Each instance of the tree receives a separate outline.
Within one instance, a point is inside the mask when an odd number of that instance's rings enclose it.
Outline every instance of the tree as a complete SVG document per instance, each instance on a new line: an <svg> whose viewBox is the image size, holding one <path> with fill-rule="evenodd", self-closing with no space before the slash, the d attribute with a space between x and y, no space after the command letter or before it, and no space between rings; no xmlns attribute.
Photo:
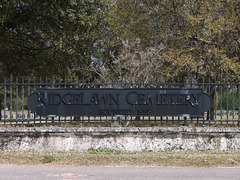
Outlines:
<svg viewBox="0 0 240 180"><path fill-rule="evenodd" d="M62 1L52 0L45 0L41 1L35 0L24 0L20 1L14 0L2 0L0 4L0 61L1 67L0 72L2 76L48 76L61 76L68 75L89 76L90 72L87 70L91 61L91 55L96 48L93 44L102 39L101 30L105 27L104 20L106 15L107 5L107 1L97 0L83 0L79 1L73 0L66 0Z"/></svg>
<svg viewBox="0 0 240 180"><path fill-rule="evenodd" d="M209 77L213 79L215 75L219 79L221 75L236 78L239 74L240 56L239 51L240 45L238 41L240 40L239 32L240 18L238 10L240 5L238 1L204 1L201 0L197 1L183 1L179 2L171 1L167 4L163 2L159 5L167 12L169 19L166 24L159 22L165 25L166 30L168 30L166 41L167 47L166 51L162 54L163 56L172 68L170 74L186 77L187 76L198 78L199 77Z"/></svg>
<svg viewBox="0 0 240 180"><path fill-rule="evenodd" d="M132 42L126 41L122 41L122 48L118 51L118 55L111 54L111 63L106 62L100 66L93 66L93 70L99 75L101 79L108 80L110 73L112 78L113 77L122 81L130 82L137 79L142 81L143 79L146 83L151 80L155 79L161 66L161 64L158 60L156 55L165 48L164 46L152 47L148 47L141 51L141 43L140 39L135 40L137 41Z"/></svg>
<svg viewBox="0 0 240 180"><path fill-rule="evenodd" d="M148 14L149 12L148 7L143 4L142 1L129 0L118 0L110 2L110 8L109 17L107 18L108 26L106 33L107 35L104 39L104 50L107 55L101 58L102 62L102 66L93 66L94 71L98 73L102 78L107 76L105 75L110 73L113 77L118 78L131 79L131 77L137 78L142 78L143 75L150 77L147 70L154 65L150 62L148 62L149 58L153 56L150 52L159 49L154 47L152 48L148 48L153 44L154 38L152 35L152 22L149 18ZM145 68L145 66L149 66L145 70L145 72L141 72L141 68ZM143 1L147 3L149 1Z"/></svg>
<svg viewBox="0 0 240 180"><path fill-rule="evenodd" d="M199 81L204 78L212 81L227 78L237 78L240 74L240 15L239 11L240 7L240 1L236 0L221 1L213 0L203 0L191 1L183 0L179 1L169 0L135 0L133 1L119 0L114 3L112 19L113 22L109 29L115 35L112 41L113 42L111 49L113 56L105 62L103 70L99 69L99 72L114 72L113 75L126 79L133 78L141 78L145 72L148 72L147 77L153 77L157 79L161 79L161 77L176 77L181 79L190 78L194 81ZM131 45L139 38L142 44L133 48ZM156 52L152 50L153 54L149 55L149 49L162 49ZM121 46L121 41L126 42L130 47ZM212 97L214 100L214 90L212 87L211 92ZM138 54L145 54L152 58L142 58L147 57ZM210 118L213 119L213 110Z"/></svg>
<svg viewBox="0 0 240 180"><path fill-rule="evenodd" d="M208 1L202 0L192 1L156 0L152 1L146 0L135 0L133 1L119 0L113 2L112 14L110 20L111 41L109 49L115 57L107 61L109 68L114 67L114 59L121 58L121 53L125 47L121 45L123 41L132 44L139 38L142 44L130 52L137 56L139 51L146 51L150 48L157 49L161 46L166 47L153 56L155 63L159 69L158 74L153 70L155 78L174 76L182 78L191 78L195 79L204 78L218 79L222 76L235 78L240 75L240 56L239 52L240 46L240 18L239 11L240 3L238 0L220 1Z"/></svg>

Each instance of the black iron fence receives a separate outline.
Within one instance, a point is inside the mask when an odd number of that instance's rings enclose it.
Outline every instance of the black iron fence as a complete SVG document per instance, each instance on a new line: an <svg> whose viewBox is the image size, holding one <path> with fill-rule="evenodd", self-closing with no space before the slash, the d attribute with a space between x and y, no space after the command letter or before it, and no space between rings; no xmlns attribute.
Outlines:
<svg viewBox="0 0 240 180"><path fill-rule="evenodd" d="M185 80L181 81L178 79L165 79L160 81L142 80L118 81L120 80L103 80L77 79L67 78L63 79L59 78L47 78L43 79L29 78L8 78L10 79L5 78L0 84L0 106L1 111L0 120L0 125L12 125L35 126L49 125L56 126L139 126L173 126L192 125L201 126L205 125L222 126L239 126L240 120L240 80L238 79L220 81L207 79L209 80L202 79L197 81L191 80ZM86 89L91 88L202 88L204 92L210 95L212 99L212 106L209 111L205 112L202 117L163 116L152 116L151 114L142 116L122 115L80 116L76 117L70 116L63 116L47 117L39 116L29 110L28 109L26 104L27 98L31 93L35 92L37 88L82 88Z"/></svg>

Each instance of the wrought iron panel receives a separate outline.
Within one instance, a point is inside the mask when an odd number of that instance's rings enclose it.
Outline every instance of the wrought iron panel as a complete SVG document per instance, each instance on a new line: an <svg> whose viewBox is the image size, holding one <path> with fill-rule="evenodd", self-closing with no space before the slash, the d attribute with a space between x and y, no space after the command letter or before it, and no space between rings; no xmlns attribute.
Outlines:
<svg viewBox="0 0 240 180"><path fill-rule="evenodd" d="M27 100L27 105L30 110L40 116L45 116L49 117L54 116L115 116L119 115L128 116L172 116L195 117L199 117L203 116L205 112L209 110L212 104L211 97L200 88L190 88L186 89L174 88L100 88L90 88L86 89L80 88L38 88L36 92L30 95Z"/></svg>

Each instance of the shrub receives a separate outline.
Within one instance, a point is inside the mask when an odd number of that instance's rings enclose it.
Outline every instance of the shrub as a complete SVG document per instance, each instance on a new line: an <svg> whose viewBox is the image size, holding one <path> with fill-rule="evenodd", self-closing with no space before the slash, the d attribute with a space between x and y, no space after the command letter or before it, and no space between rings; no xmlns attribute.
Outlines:
<svg viewBox="0 0 240 180"><path fill-rule="evenodd" d="M227 106L228 108L228 110L233 110L233 91L229 91L228 94L228 99L227 96L227 91L224 91L222 94L222 108L223 110L227 110ZM234 110L238 110L238 90L234 90ZM217 109L220 110L221 108L221 94L218 94L217 97Z"/></svg>

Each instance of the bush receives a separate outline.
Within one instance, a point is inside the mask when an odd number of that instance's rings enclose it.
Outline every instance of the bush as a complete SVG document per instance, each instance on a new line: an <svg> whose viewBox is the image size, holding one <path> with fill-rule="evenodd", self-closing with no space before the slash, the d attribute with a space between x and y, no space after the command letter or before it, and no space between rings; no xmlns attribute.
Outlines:
<svg viewBox="0 0 240 180"><path fill-rule="evenodd" d="M228 110L233 110L233 91L229 91L228 94L228 100L227 97L227 93L225 90L222 94L222 108L223 110L227 110L227 106L228 108ZM234 90L234 110L238 110L238 90ZM218 94L217 97L217 109L220 110L221 110L221 94Z"/></svg>

